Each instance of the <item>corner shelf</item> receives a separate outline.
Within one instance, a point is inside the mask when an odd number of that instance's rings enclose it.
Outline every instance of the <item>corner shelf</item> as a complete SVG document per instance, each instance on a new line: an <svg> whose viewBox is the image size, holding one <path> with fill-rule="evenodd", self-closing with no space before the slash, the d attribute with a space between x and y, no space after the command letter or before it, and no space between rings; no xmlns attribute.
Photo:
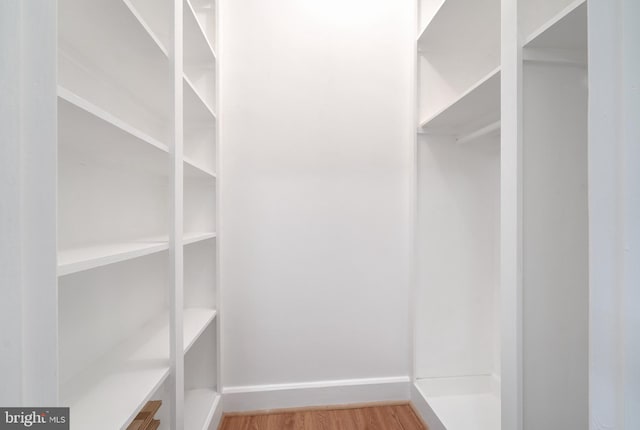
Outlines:
<svg viewBox="0 0 640 430"><path fill-rule="evenodd" d="M185 396L185 408L184 406L185 423L184 430L208 430L220 400L220 395L213 390L207 389L195 389L186 391Z"/></svg>
<svg viewBox="0 0 640 430"><path fill-rule="evenodd" d="M498 67L480 80L453 102L436 113L423 120L419 126L425 131L447 134L458 134L469 131L468 127L487 125L500 119L500 68Z"/></svg>

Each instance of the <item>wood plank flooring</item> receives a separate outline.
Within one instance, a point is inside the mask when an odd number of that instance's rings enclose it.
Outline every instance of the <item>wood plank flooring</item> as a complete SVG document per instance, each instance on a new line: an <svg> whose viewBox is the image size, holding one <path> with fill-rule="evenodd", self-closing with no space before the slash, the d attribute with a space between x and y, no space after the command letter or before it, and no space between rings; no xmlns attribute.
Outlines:
<svg viewBox="0 0 640 430"><path fill-rule="evenodd" d="M224 417L218 430L428 430L407 403L402 405L384 405L364 407L288 411L242 415L228 415Z"/></svg>

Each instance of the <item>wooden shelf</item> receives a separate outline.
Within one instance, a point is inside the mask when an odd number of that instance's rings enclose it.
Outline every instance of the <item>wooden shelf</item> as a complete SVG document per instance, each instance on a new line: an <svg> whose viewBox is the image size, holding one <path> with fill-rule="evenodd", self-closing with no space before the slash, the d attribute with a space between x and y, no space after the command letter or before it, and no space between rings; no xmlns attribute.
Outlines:
<svg viewBox="0 0 640 430"><path fill-rule="evenodd" d="M188 245L196 243L207 240L213 239L217 236L215 232L209 232L207 233L188 233L184 235L183 241L183 245Z"/></svg>
<svg viewBox="0 0 640 430"><path fill-rule="evenodd" d="M586 0L576 0L556 15L527 37L524 44L525 48L553 49L560 50L574 50L583 51L586 59L587 39L587 4Z"/></svg>
<svg viewBox="0 0 640 430"><path fill-rule="evenodd" d="M185 61L193 63L211 66L215 63L216 59L215 50L208 38L203 26L198 19L196 12L189 0L184 0L184 47Z"/></svg>
<svg viewBox="0 0 640 430"><path fill-rule="evenodd" d="M184 430L208 430L212 420L216 409L220 400L220 396L215 391L208 389L197 389L195 390L189 390L185 392L185 402L184 411L185 421Z"/></svg>
<svg viewBox="0 0 640 430"><path fill-rule="evenodd" d="M216 115L212 108L210 107L200 95L193 84L187 76L184 76L183 80L184 84L184 107L185 113L191 123L202 124L213 124L216 120Z"/></svg>
<svg viewBox="0 0 640 430"><path fill-rule="evenodd" d="M425 119L419 124L424 131L447 134L458 134L469 131L469 128L478 127L493 123L500 119L500 68L497 68L484 77L453 102L436 113Z"/></svg>
<svg viewBox="0 0 640 430"><path fill-rule="evenodd" d="M167 50L154 34L136 9L132 8L130 3L122 0L97 0L88 2L84 0L60 0L58 7L60 49L79 63L99 74L93 83L87 86L96 89L104 79L121 88L159 117L166 118L170 109L170 92L162 90L171 88L171 65L167 55Z"/></svg>
<svg viewBox="0 0 640 430"><path fill-rule="evenodd" d="M152 137L63 87L59 85L58 92L59 141L62 151L70 150L77 155L101 162L129 166L137 171L141 170L162 175L168 175L168 147Z"/></svg>

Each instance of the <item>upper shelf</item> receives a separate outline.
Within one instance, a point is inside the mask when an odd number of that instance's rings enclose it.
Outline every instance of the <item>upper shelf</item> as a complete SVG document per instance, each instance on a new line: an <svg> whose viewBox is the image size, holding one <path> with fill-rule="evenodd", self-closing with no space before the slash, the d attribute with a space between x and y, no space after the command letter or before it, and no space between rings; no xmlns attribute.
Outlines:
<svg viewBox="0 0 640 430"><path fill-rule="evenodd" d="M205 29L199 19L195 9L189 0L184 0L184 12L183 16L184 34L184 53L185 61L191 64L198 64L202 67L208 67L213 68L216 60L215 50L211 42L207 36Z"/></svg>
<svg viewBox="0 0 640 430"><path fill-rule="evenodd" d="M135 336L88 369L81 373L69 384L63 386L62 403L70 406L75 428L82 429L103 430L126 429L144 403L148 400L169 375L169 316L164 314L144 328ZM183 350L187 351L215 318L217 311L210 309L190 309L184 310Z"/></svg>
<svg viewBox="0 0 640 430"><path fill-rule="evenodd" d="M435 50L440 52L450 50L465 49L499 51L500 37L500 0L444 0L439 6L418 37L418 45L420 50L427 51Z"/></svg>
<svg viewBox="0 0 640 430"><path fill-rule="evenodd" d="M494 123L500 119L500 68L497 68L481 79L453 102L436 113L421 121L420 127L426 131L445 134L457 134L468 132L471 128Z"/></svg>
<svg viewBox="0 0 640 430"><path fill-rule="evenodd" d="M140 21L150 34L157 42L163 51L168 55L168 48L171 44L171 35L173 8L173 0L122 0L134 13L135 15L140 16Z"/></svg>
<svg viewBox="0 0 640 430"><path fill-rule="evenodd" d="M58 114L59 118L58 135L62 154L73 153L75 157L90 158L99 162L131 167L132 169L145 171L156 174L166 175L168 171L168 149L166 145L63 87L58 86Z"/></svg>
<svg viewBox="0 0 640 430"><path fill-rule="evenodd" d="M569 51L579 51L586 60L587 52L587 4L586 0L577 0L568 6L546 22L526 39L524 44L525 48L546 49Z"/></svg>
<svg viewBox="0 0 640 430"><path fill-rule="evenodd" d="M170 92L162 89L171 88L171 67L166 48L154 33L138 11L129 1L119 0L60 0L58 8L58 35L60 50L67 56L71 57L92 75L94 80L86 86L96 88L103 85L103 81L122 88L147 109L160 117L166 117L170 108ZM66 76L64 68L60 73L62 82L78 80L75 76Z"/></svg>

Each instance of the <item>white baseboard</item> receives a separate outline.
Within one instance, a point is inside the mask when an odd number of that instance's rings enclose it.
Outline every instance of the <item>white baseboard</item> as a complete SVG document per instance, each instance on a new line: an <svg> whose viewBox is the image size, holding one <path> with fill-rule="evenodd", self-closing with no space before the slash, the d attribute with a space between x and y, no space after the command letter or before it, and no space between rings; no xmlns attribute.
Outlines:
<svg viewBox="0 0 640 430"><path fill-rule="evenodd" d="M214 406L214 409L213 413L212 418L208 427L207 426L207 430L218 430L219 426L223 413L223 400L221 395L219 395Z"/></svg>
<svg viewBox="0 0 640 430"><path fill-rule="evenodd" d="M422 419L427 425L430 430L447 430L444 426L430 406L428 404L425 398L416 386L416 385L412 383L410 389L411 401L417 413L419 413Z"/></svg>
<svg viewBox="0 0 640 430"><path fill-rule="evenodd" d="M410 401L410 376L393 377L323 381L304 383L248 386L232 386L223 388L224 412L239 412L333 405L382 402L389 401Z"/></svg>

